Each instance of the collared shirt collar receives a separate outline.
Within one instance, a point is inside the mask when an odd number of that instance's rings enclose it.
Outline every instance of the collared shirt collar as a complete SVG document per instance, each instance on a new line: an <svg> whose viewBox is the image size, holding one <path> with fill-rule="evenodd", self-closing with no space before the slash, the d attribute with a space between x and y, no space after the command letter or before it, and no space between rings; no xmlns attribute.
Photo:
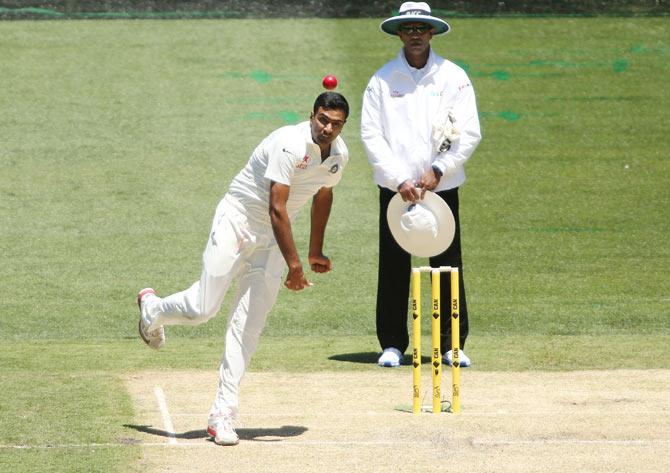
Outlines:
<svg viewBox="0 0 670 473"><path fill-rule="evenodd" d="M308 153L315 159L321 160L321 151L319 145L315 143L312 137L311 132L311 126L310 121L302 122L303 128L303 133L307 146ZM342 154L339 144L339 135L331 144L330 150L329 157L332 156Z"/></svg>
<svg viewBox="0 0 670 473"><path fill-rule="evenodd" d="M413 78L414 76L413 71L416 71L416 69L409 65L405 56L404 51L402 47L397 56L397 60L399 61L400 67L396 69L396 73L400 73L408 76ZM421 70L425 72L422 75L423 78L427 77L431 74L436 70L436 56L431 47L429 51L429 56L426 65Z"/></svg>

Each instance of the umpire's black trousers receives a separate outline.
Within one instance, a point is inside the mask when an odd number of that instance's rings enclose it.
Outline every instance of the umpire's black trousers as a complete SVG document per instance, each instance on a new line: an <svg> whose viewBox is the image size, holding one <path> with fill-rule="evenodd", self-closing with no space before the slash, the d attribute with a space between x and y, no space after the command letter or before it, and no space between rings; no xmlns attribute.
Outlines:
<svg viewBox="0 0 670 473"><path fill-rule="evenodd" d="M382 349L394 347L404 353L409 344L408 321L408 306L411 269L411 255L400 247L391 234L386 215L389 202L396 193L380 186L379 245L378 286L376 312L377 336ZM429 264L434 267L441 266L455 266L459 268L460 303L460 346L463 350L468 333L468 315L463 274L461 251L458 188L436 193L449 205L454 216L456 225L454 240L445 252L429 259ZM446 272L441 279L441 348L443 354L451 348L450 295L450 277L446 277ZM424 279L423 285L430 280Z"/></svg>

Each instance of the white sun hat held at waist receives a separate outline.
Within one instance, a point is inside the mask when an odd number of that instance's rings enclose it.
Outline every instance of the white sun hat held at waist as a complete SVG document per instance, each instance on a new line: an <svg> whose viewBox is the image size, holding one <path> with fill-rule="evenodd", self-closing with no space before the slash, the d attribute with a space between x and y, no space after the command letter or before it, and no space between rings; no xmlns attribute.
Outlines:
<svg viewBox="0 0 670 473"><path fill-rule="evenodd" d="M425 2L405 2L400 6L398 15L389 18L383 21L380 26L381 30L389 34L394 35L398 35L398 28L401 24L406 23L419 22L431 25L434 29L433 35L446 34L450 29L448 23L439 18L432 16L430 6Z"/></svg>
<svg viewBox="0 0 670 473"><path fill-rule="evenodd" d="M392 198L387 209L387 219L391 233L400 247L412 255L420 257L431 257L443 253L452 243L455 233L455 219L446 202L433 192L427 191L422 200L414 204L410 202L404 202L399 192Z"/></svg>

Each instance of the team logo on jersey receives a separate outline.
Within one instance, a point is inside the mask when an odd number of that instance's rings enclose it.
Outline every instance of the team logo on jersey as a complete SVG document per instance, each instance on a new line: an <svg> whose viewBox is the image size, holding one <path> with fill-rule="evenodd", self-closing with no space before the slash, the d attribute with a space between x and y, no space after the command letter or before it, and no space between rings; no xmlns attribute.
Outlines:
<svg viewBox="0 0 670 473"><path fill-rule="evenodd" d="M339 165L338 164L334 164L329 170L329 172L333 174L337 173L339 169Z"/></svg>
<svg viewBox="0 0 670 473"><path fill-rule="evenodd" d="M305 169L308 167L310 159L310 157L309 155L305 155L302 159L302 161L297 164L296 163L296 168L299 169Z"/></svg>

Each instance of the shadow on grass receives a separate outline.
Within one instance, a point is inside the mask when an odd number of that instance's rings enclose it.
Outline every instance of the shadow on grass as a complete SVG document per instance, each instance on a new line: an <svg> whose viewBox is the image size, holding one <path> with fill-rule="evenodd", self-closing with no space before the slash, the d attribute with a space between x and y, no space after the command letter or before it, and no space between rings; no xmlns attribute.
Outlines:
<svg viewBox="0 0 670 473"><path fill-rule="evenodd" d="M353 363L372 364L376 364L380 353L374 352L360 352L358 353L349 353L332 355L327 359L335 361L340 361Z"/></svg>
<svg viewBox="0 0 670 473"><path fill-rule="evenodd" d="M380 353L378 352L359 352L357 353L349 353L332 355L328 358L329 360L364 364L377 364ZM405 365L411 365L412 362L411 355L404 354L402 364ZM428 356L422 356L422 363L429 363L432 359Z"/></svg>
<svg viewBox="0 0 670 473"><path fill-rule="evenodd" d="M236 429L240 439L267 442L281 441L280 439L264 438L265 437L279 437L286 438L300 436L308 430L305 426L285 426L287 425L276 428L240 428ZM144 433L161 437L173 437L177 439L193 439L210 438L205 429L193 430L180 433L175 433L145 425L124 424L124 427Z"/></svg>
<svg viewBox="0 0 670 473"><path fill-rule="evenodd" d="M209 437L205 429L189 431L181 433L174 433L159 429L150 426L144 425L124 424L124 427L136 430L136 431L162 437L173 437L177 439L196 439Z"/></svg>
<svg viewBox="0 0 670 473"><path fill-rule="evenodd" d="M379 358L380 353L372 351L366 351L368 352L352 353L344 353L337 355L329 356L328 359L335 361L345 361L348 363L359 363L376 365ZM402 365L412 365L412 356L405 354L402 359ZM432 359L428 356L421 356L421 363L430 363Z"/></svg>

